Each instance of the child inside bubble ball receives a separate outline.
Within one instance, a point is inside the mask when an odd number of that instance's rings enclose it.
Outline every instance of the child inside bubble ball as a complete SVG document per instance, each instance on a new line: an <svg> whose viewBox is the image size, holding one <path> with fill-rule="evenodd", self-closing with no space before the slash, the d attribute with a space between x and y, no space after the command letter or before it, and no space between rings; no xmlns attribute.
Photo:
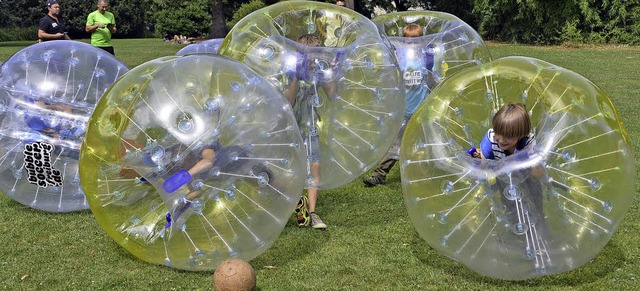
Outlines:
<svg viewBox="0 0 640 291"><path fill-rule="evenodd" d="M493 128L489 129L483 138L480 144L480 149L473 149L469 152L474 158L493 159L498 160L511 155L523 149L534 142L534 135L531 131L531 125L530 118L525 105L521 103L508 103L499 109L492 119Z"/></svg>
<svg viewBox="0 0 640 291"><path fill-rule="evenodd" d="M69 144L61 142L64 140L77 143L83 137L86 127L83 121L78 119L71 106L63 103L51 103L43 101L39 99L38 100L28 97L24 97L25 102L30 108L24 115L24 119L29 129L36 133L45 141L53 145ZM79 153L76 148L73 155L76 159ZM58 153L60 148L56 147Z"/></svg>
<svg viewBox="0 0 640 291"><path fill-rule="evenodd" d="M435 83L432 72L434 60L432 55L428 54L424 54L424 60L405 60L406 63L401 65L403 71L405 86L405 110L402 125L394 143L382 160L374 170L371 176L362 180L366 187L372 187L386 184L386 177L397 162L399 158L399 152L402 138L408 121L421 103L429 94ZM411 38L423 36L423 27L418 24L412 23L407 25L403 29L403 37ZM426 69L426 75L422 72Z"/></svg>
<svg viewBox="0 0 640 291"><path fill-rule="evenodd" d="M327 227L316 212L316 206L318 194L317 184L320 177L320 163L319 138L316 126L320 119L314 98L318 97L319 86L329 98L333 98L336 93L335 78L327 78L317 75L320 73L318 60L312 60L306 59L306 55L302 54L303 60L298 60L299 64L289 86L284 93L292 106L306 147L310 180L307 189L308 198L303 195L295 210L299 227L305 227L310 226L316 229L326 229ZM305 34L298 38L299 43L309 47L321 47L320 39L314 34ZM328 69L336 71L339 64L338 55Z"/></svg>
<svg viewBox="0 0 640 291"><path fill-rule="evenodd" d="M178 219L190 206L193 200L197 199L202 195L204 182L206 181L225 178L229 178L228 173L234 176L245 174L248 172L258 180L258 184L262 186L272 182L274 177L273 172L265 165L252 159L253 154L247 147L236 145L224 147L217 141L203 147L198 154L190 151L182 161L183 165L193 165L188 169L181 169L173 174L163 182L163 190L169 193L173 193L186 184L189 191L185 196L179 199L176 206L167 216L167 223L166 227L170 227L172 222ZM180 151L180 149L173 148L169 151ZM210 171L215 168L214 172Z"/></svg>
<svg viewBox="0 0 640 291"><path fill-rule="evenodd" d="M471 148L468 153L475 158L501 160L535 144L534 136L529 115L525 105L521 103L508 103L499 109L492 119L492 128L487 131L480 144L480 149ZM536 231L547 232L547 227L544 218L542 197L543 191L540 179L545 173L540 166L534 166L528 171L513 174L513 176L523 175L524 179L519 183L509 181L508 186L506 182L498 182L498 189L503 188L510 190L503 192L511 195L501 195L501 202L505 209L507 222L511 224L515 233L520 234L526 231L524 213L533 218L538 217L540 229ZM516 202L524 200L534 207L526 210L517 208L522 207L522 203Z"/></svg>

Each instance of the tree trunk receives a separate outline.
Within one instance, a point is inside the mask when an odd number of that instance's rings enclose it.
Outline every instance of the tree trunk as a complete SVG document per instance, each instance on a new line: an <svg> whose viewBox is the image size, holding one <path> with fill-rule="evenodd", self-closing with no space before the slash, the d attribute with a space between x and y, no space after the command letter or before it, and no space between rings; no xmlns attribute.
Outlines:
<svg viewBox="0 0 640 291"><path fill-rule="evenodd" d="M409 6L406 0L394 0L396 6L396 10L399 12L403 11L407 11L409 7Z"/></svg>
<svg viewBox="0 0 640 291"><path fill-rule="evenodd" d="M350 9L354 10L355 6L354 4L354 0L346 0L344 1L345 3L345 7L346 7Z"/></svg>
<svg viewBox="0 0 640 291"><path fill-rule="evenodd" d="M210 34L210 38L224 38L227 33L227 28L224 14L223 9L222 0L212 0L212 6L211 10L212 20L212 24Z"/></svg>

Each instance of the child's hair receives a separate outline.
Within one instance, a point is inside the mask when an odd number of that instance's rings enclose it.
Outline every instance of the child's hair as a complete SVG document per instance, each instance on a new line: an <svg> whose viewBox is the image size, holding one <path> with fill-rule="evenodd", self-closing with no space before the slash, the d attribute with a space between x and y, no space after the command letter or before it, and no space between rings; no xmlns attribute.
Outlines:
<svg viewBox="0 0 640 291"><path fill-rule="evenodd" d="M312 34L304 34L306 35L302 35L298 40L299 43L308 46L320 46L320 41L318 37L316 35Z"/></svg>
<svg viewBox="0 0 640 291"><path fill-rule="evenodd" d="M422 26L418 24L412 23L407 25L403 28L403 37L418 37L423 35Z"/></svg>
<svg viewBox="0 0 640 291"><path fill-rule="evenodd" d="M530 118L525 105L521 103L509 103L500 108L493 118L493 129L495 133L512 139L513 137L520 138L528 135L531 130Z"/></svg>

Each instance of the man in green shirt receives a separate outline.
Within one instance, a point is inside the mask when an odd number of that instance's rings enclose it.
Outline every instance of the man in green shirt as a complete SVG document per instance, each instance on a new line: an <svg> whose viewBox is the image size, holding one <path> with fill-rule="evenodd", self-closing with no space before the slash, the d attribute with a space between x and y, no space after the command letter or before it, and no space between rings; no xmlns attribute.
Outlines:
<svg viewBox="0 0 640 291"><path fill-rule="evenodd" d="M97 7L99 8L88 15L85 30L91 34L91 45L98 47L114 55L115 55L113 47L111 43L111 35L116 32L116 27L114 15L107 11L109 4L108 0L98 0Z"/></svg>

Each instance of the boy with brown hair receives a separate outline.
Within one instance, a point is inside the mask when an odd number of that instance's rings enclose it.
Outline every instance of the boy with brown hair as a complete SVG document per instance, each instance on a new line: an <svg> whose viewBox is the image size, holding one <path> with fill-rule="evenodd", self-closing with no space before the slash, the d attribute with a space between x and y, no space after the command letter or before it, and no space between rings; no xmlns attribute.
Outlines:
<svg viewBox="0 0 640 291"><path fill-rule="evenodd" d="M533 142L534 136L531 132L531 125L530 118L525 105L521 103L508 103L499 109L499 110L494 116L492 122L493 128L489 129L481 141L479 150L471 151L472 156L476 158L493 159L498 160L513 154L527 146Z"/></svg>

